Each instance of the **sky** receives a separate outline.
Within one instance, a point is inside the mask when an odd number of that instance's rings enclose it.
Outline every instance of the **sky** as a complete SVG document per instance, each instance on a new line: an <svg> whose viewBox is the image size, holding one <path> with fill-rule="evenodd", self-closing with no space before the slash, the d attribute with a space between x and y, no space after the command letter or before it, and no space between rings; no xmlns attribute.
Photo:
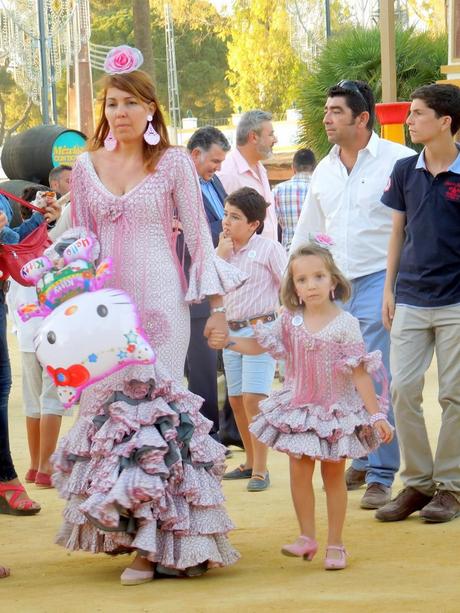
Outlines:
<svg viewBox="0 0 460 613"><path fill-rule="evenodd" d="M225 6L229 7L231 4L231 0L209 0L211 4L213 4L219 12L222 12Z"/></svg>

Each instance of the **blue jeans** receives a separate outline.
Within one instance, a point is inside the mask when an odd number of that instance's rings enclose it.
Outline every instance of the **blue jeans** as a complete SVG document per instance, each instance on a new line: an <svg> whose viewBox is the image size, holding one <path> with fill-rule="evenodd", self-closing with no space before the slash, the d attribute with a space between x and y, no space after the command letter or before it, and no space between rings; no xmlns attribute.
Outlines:
<svg viewBox="0 0 460 613"><path fill-rule="evenodd" d="M17 477L12 461L9 442L8 419L8 401L12 383L11 370L8 351L7 340L6 312L5 297L3 292L0 288L0 482L4 482L12 480Z"/></svg>
<svg viewBox="0 0 460 613"><path fill-rule="evenodd" d="M378 272L352 280L352 299L343 305L344 310L348 311L359 320L360 325L367 351L381 350L385 368L390 378L389 358L390 346L390 334L383 326L381 314L385 271ZM400 457L398 441L395 436L390 444L383 444L368 456L354 460L352 465L356 470L367 471L366 478L366 483L379 483L388 487L392 485L394 477L400 466ZM394 425L393 409L390 403L388 419Z"/></svg>

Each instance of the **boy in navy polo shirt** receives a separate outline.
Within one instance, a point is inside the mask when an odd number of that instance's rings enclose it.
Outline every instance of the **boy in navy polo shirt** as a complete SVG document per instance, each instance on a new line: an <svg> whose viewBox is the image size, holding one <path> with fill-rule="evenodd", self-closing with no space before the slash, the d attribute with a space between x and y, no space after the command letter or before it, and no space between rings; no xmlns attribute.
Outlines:
<svg viewBox="0 0 460 613"><path fill-rule="evenodd" d="M413 92L410 114L407 121L412 142L424 144L423 153L397 161L382 199L383 203L393 209L393 228L389 246L383 305L383 322L391 332L390 364L392 376L392 397L398 435L405 466L401 476L405 487L396 498L376 512L376 518L385 521L402 520L419 509L421 518L427 522L446 522L460 515L460 196L460 150L453 137L460 127L460 88L448 84L423 86ZM435 350L438 364L439 399L442 409L442 423L434 459L429 444L422 408L422 396L425 373L430 365Z"/></svg>

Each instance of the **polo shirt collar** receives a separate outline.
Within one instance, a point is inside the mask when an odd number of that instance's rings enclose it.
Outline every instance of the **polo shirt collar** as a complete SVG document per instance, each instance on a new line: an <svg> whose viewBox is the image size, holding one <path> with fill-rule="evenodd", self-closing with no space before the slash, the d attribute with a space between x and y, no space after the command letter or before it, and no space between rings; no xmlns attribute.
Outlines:
<svg viewBox="0 0 460 613"><path fill-rule="evenodd" d="M366 146L359 151L367 151L375 158L377 158L380 138L375 132L372 132L369 140ZM335 159L339 158L340 150L340 146L336 144L332 148L329 154L331 159Z"/></svg>
<svg viewBox="0 0 460 613"><path fill-rule="evenodd" d="M460 144L456 143L457 151L458 149L458 154L456 158L453 163L449 166L448 170L457 174L460 174ZM420 169L427 170L424 155L425 151L425 147L418 157L415 168Z"/></svg>

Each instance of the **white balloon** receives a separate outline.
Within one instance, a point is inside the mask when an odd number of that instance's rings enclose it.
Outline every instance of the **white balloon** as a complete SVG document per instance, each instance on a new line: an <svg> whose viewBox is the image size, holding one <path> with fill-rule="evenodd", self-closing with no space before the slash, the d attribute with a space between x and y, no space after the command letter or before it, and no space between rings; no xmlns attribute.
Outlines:
<svg viewBox="0 0 460 613"><path fill-rule="evenodd" d="M136 363L154 363L155 354L142 332L136 308L127 293L116 289L104 289L96 291L83 293L67 300L48 315L44 320L35 338L36 356L53 379L57 387L58 394L64 406L68 407L77 402L84 388L129 364Z"/></svg>

